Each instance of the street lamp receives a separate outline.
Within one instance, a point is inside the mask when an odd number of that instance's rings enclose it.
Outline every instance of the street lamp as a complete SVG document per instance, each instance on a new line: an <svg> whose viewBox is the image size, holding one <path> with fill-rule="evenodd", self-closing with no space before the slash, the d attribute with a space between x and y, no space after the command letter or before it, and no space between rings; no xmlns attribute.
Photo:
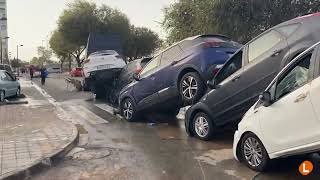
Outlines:
<svg viewBox="0 0 320 180"><path fill-rule="evenodd" d="M20 47L24 46L21 44L19 45L17 45L17 60L19 60L19 47Z"/></svg>
<svg viewBox="0 0 320 180"><path fill-rule="evenodd" d="M3 63L3 40L9 39L9 37L3 37L5 38L1 38L0 46L1 52L0 54L1 64Z"/></svg>

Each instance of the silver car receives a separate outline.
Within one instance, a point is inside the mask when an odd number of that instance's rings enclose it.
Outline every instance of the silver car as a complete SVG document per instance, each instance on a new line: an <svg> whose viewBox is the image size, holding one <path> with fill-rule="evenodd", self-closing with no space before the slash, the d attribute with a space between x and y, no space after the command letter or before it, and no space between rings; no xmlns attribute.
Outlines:
<svg viewBox="0 0 320 180"><path fill-rule="evenodd" d="M2 102L8 97L19 96L21 91L20 83L17 80L16 82L16 78L11 75L7 71L1 70L0 71L0 102Z"/></svg>

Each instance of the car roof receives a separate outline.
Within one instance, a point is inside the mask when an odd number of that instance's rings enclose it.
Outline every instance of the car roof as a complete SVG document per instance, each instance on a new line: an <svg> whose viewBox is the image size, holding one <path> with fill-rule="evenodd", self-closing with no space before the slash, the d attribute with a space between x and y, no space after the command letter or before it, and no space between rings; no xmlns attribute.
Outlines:
<svg viewBox="0 0 320 180"><path fill-rule="evenodd" d="M286 21L275 26L270 29L272 29L277 28L283 26L285 26L293 24L305 22L311 20L315 18L320 18L320 12L316 12L318 13L306 14L308 15L299 16L293 19Z"/></svg>

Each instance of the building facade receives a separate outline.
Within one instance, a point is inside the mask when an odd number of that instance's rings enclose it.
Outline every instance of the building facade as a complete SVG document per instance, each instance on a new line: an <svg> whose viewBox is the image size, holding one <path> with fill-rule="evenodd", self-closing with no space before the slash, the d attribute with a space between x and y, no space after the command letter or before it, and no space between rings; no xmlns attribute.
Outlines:
<svg viewBox="0 0 320 180"><path fill-rule="evenodd" d="M8 50L8 41L7 36L8 38L7 21L7 0L0 0L0 35L2 43L2 58L4 63L9 63ZM0 50L1 48L1 42L0 44ZM1 55L1 50L0 52L0 57Z"/></svg>

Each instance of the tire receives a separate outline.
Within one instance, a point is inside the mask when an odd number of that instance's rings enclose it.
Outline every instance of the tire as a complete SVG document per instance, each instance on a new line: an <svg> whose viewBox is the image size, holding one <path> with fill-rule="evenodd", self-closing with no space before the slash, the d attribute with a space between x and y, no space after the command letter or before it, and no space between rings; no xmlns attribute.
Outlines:
<svg viewBox="0 0 320 180"><path fill-rule="evenodd" d="M133 122L137 120L139 116L137 110L136 112L136 108L133 102L130 98L127 98L123 100L121 104L121 114L123 117L123 118L129 122Z"/></svg>
<svg viewBox="0 0 320 180"><path fill-rule="evenodd" d="M206 141L211 140L216 130L216 128L214 124L207 114L201 112L197 114L196 114L193 119L192 122L192 130L195 137L201 140Z"/></svg>
<svg viewBox="0 0 320 180"><path fill-rule="evenodd" d="M16 93L15 97L20 97L21 95L21 88L19 87Z"/></svg>
<svg viewBox="0 0 320 180"><path fill-rule="evenodd" d="M204 83L198 74L199 73L193 72L188 72L190 73L186 73L181 79L179 83L179 93L181 98L184 105L190 105L195 103L204 95L205 91L205 85Z"/></svg>
<svg viewBox="0 0 320 180"><path fill-rule="evenodd" d="M252 133L248 133L244 135L244 136L241 140L241 145L240 149L241 161L245 163L247 167L255 171L262 172L266 170L267 170L270 160L267 152L265 148L262 143L257 136ZM252 147L254 150L255 156L253 156L247 153L252 153ZM259 159L250 159L250 157L255 157ZM248 154L247 156L244 154Z"/></svg>
<svg viewBox="0 0 320 180"><path fill-rule="evenodd" d="M3 103L5 100L5 92L4 91L0 91L0 103Z"/></svg>

